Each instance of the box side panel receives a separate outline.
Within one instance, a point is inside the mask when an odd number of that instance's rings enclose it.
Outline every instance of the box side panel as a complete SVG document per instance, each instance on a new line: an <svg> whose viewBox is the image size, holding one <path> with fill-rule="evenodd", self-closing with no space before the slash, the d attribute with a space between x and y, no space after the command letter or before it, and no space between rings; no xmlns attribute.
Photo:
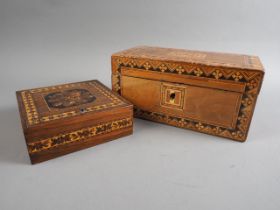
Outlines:
<svg viewBox="0 0 280 210"><path fill-rule="evenodd" d="M19 91L17 91L16 94L18 106L19 114L20 114L20 118L22 126L24 133L26 133L27 129L26 121L27 117L25 112L23 103L21 95L21 92Z"/></svg>
<svg viewBox="0 0 280 210"><path fill-rule="evenodd" d="M25 111L24 106L21 95L21 91L17 91L16 94L18 106L19 113L20 115L20 119L21 123L24 136L27 149L28 147L27 143L28 141L28 140L26 136L28 132L27 121L27 115Z"/></svg>

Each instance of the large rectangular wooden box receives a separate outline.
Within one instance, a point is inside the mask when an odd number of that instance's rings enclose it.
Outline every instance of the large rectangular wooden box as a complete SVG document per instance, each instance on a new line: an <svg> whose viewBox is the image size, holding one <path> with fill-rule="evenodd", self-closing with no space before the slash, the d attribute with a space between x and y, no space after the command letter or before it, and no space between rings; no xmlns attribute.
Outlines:
<svg viewBox="0 0 280 210"><path fill-rule="evenodd" d="M112 89L135 105L134 115L137 117L164 123L205 133L233 139L239 141L245 141L247 136L255 105L261 86L264 74L264 69L258 57L252 56L232 54L204 52L143 46L133 48L116 53L112 55Z"/></svg>
<svg viewBox="0 0 280 210"><path fill-rule="evenodd" d="M21 119L23 129L30 158L33 164L40 162L72 152L124 136L132 133L133 129L133 108L131 104L113 92L96 80L91 81L81 82L28 90L16 91Z"/></svg>

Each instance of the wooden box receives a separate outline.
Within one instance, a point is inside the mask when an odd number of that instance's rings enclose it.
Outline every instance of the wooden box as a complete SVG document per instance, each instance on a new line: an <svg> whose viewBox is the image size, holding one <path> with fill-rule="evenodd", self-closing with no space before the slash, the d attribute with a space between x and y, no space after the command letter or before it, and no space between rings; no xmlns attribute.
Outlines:
<svg viewBox="0 0 280 210"><path fill-rule="evenodd" d="M28 150L32 164L47 160L72 152L92 146L133 133L133 108L131 104L113 92L96 80L91 81L81 82L28 90L24 90L16 92L22 125Z"/></svg>
<svg viewBox="0 0 280 210"><path fill-rule="evenodd" d="M255 105L261 86L264 74L264 69L258 57L254 56L220 53L215 53L163 48L142 46L133 48L116 53L112 55L112 89L135 105L134 115L137 117L193 130L205 133L233 139L239 141L245 141L247 136Z"/></svg>

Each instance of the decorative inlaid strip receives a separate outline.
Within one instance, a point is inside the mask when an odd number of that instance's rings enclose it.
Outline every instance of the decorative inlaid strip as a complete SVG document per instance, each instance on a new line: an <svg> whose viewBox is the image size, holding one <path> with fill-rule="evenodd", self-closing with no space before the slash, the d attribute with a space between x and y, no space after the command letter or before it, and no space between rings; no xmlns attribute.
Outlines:
<svg viewBox="0 0 280 210"><path fill-rule="evenodd" d="M109 122L103 123L90 127L81 129L67 133L55 136L35 142L29 143L27 144L29 153L32 154L46 150L52 149L56 147L76 142L82 141L87 142L85 141L89 141L89 138L103 134L109 133L113 131L119 130L133 125L132 118L126 118L122 119Z"/></svg>
<svg viewBox="0 0 280 210"><path fill-rule="evenodd" d="M34 103L34 101L30 92L24 91L20 93L22 94L21 95L26 112L28 122L32 125L35 124L39 123L39 116L36 107Z"/></svg>
<svg viewBox="0 0 280 210"><path fill-rule="evenodd" d="M80 87L82 83L74 83L70 84L58 85L54 86L41 88L36 88L28 91L30 91L30 93L37 93L50 91L54 91L60 89L73 88Z"/></svg>
<svg viewBox="0 0 280 210"><path fill-rule="evenodd" d="M228 138L233 138L237 139L240 138L240 139L244 138L244 134L240 131L239 130L235 131L231 131L227 129L221 127L209 125L209 124L198 122L184 118L176 117L154 112L144 111L140 109L135 109L134 115L137 117L154 121L162 123L164 123L178 127L194 130L205 133L209 134L216 135Z"/></svg>
<svg viewBox="0 0 280 210"><path fill-rule="evenodd" d="M124 67L136 68L138 70L163 72L167 74L171 74L188 75L196 77L202 77L220 80L229 80L246 84L245 91L242 97L242 103L239 110L236 129L227 129L199 122L192 121L185 119L172 117L159 113L148 112L144 110L136 109L135 116L155 121L161 122L202 132L229 138L241 141L244 141L246 138L258 93L259 92L263 76L262 72L251 70L252 71L222 67L217 67L188 63L165 61L161 61L153 59L118 56L112 58L112 89L121 95L121 68Z"/></svg>
<svg viewBox="0 0 280 210"><path fill-rule="evenodd" d="M191 63L185 63L167 62L154 60L150 59L134 58L122 57L114 58L114 63L117 63L112 66L118 69L123 66L128 67L151 71L155 71L162 72L177 74L191 75L194 76L211 78L216 79L220 79L238 81L242 82L247 81L257 76L259 72L251 70L251 71L232 69L234 68L227 68L217 67L202 65Z"/></svg>

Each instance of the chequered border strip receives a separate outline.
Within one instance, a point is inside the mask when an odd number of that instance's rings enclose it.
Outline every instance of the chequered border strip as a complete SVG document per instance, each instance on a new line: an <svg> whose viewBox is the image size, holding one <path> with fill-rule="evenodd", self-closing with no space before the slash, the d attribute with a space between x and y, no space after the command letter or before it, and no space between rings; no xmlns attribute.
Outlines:
<svg viewBox="0 0 280 210"><path fill-rule="evenodd" d="M52 149L56 147L81 141L89 141L89 138L99 135L109 133L113 131L132 126L133 122L132 123L132 118L123 118L125 119L121 119L109 122L103 123L93 126L77 130L67 133L62 134L38 141L30 143L27 144L29 153L32 154L47 150Z"/></svg>

